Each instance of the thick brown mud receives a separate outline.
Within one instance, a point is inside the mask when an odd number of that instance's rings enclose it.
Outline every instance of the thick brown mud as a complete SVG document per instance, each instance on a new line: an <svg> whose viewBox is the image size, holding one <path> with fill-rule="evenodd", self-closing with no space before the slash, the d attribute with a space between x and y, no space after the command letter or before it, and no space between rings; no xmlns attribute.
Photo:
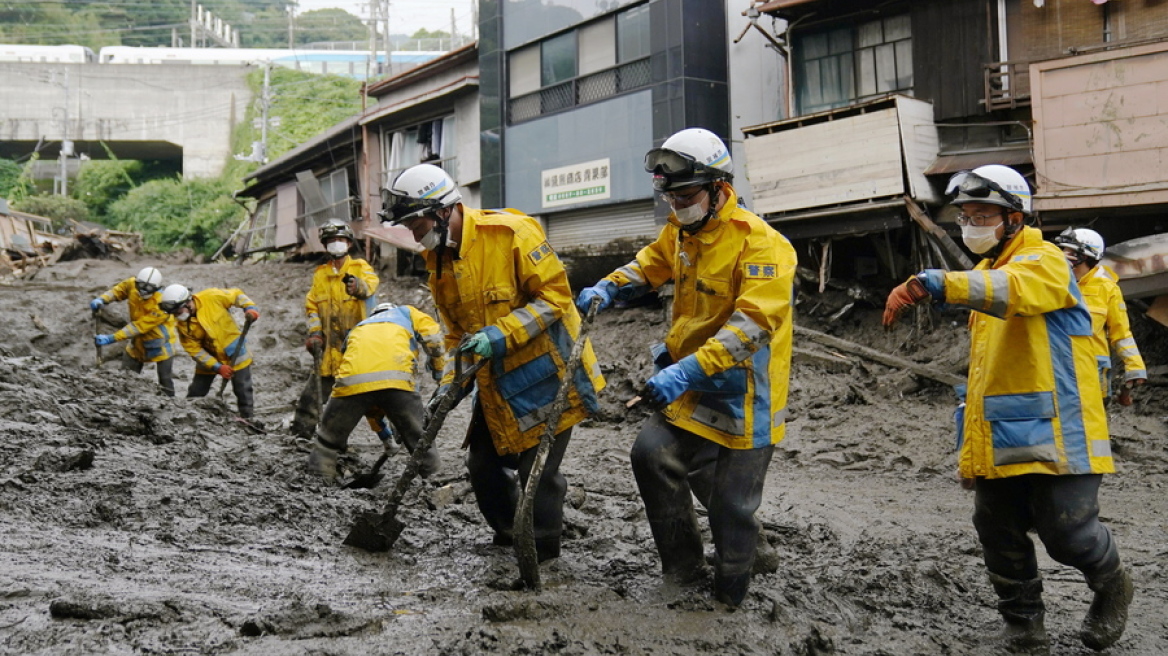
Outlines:
<svg viewBox="0 0 1168 656"><path fill-rule="evenodd" d="M645 414L624 407L649 372L648 344L664 335L666 324L659 308L633 308L602 313L591 330L609 384L601 416L576 429L564 466L570 485L563 556L542 566L543 592L522 591L513 549L493 546L466 479L460 447L469 404L455 409L438 438L444 461L440 474L415 484L398 516L407 526L389 553L371 554L341 544L359 513L380 510L405 462L404 450L385 465L386 481L370 491L324 487L303 471L308 444L286 431L292 405L309 376L311 358L304 350L303 294L312 272L309 264L199 265L158 263L169 283L243 288L263 313L252 331L258 416L270 432L258 435L234 420L234 398L181 399L194 368L182 354L175 367L180 399L160 397L152 370L128 374L115 361L96 369L88 300L145 264L78 260L0 288L0 654L917 654L994 654L985 641L999 624L971 521L972 497L954 482L951 390L849 355L830 370L800 360L793 368L790 430L772 462L760 518L773 551L742 607L732 613L713 601L708 585L678 590L662 584L657 555L629 467L628 451ZM1142 388L1131 408L1111 407L1111 428L1121 473L1106 478L1100 502L1138 587L1126 635L1108 654L1168 654L1168 500L1164 388ZM947 320L935 332L881 331L876 308L857 308L839 320L825 298L804 294L798 322L954 373L962 373L965 329ZM1079 574L1042 556L1052 654L1088 654L1075 635L1091 597ZM344 463L352 474L369 469L381 449L373 433L359 425ZM432 310L424 284L412 279L383 284L381 298ZM124 303L105 310L109 333L126 320Z"/></svg>

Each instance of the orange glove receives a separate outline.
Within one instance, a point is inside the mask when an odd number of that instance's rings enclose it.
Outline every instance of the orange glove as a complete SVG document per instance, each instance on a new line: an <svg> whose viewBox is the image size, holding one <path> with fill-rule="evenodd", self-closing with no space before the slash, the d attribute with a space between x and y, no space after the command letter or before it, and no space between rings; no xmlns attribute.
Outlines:
<svg viewBox="0 0 1168 656"><path fill-rule="evenodd" d="M228 364L224 363L220 363L215 373L221 377L226 380L230 380L233 376L234 372L233 368Z"/></svg>
<svg viewBox="0 0 1168 656"><path fill-rule="evenodd" d="M891 291L887 299L882 323L886 327L892 326L907 308L929 298L929 293L920 279L914 276Z"/></svg>
<svg viewBox="0 0 1168 656"><path fill-rule="evenodd" d="M1116 402L1123 406L1131 406L1133 402L1131 391L1134 387L1145 383L1147 379L1134 379L1125 382L1115 396Z"/></svg>
<svg viewBox="0 0 1168 656"><path fill-rule="evenodd" d="M246 320L253 323L257 321L260 315L257 309L252 308L250 309L246 309L244 313Z"/></svg>

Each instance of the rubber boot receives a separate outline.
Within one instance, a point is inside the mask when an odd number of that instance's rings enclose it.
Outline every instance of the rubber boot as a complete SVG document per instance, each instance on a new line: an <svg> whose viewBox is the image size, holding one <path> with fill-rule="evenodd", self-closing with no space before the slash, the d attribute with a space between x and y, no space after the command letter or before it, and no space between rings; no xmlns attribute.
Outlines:
<svg viewBox="0 0 1168 656"><path fill-rule="evenodd" d="M1117 570L1108 575L1087 580L1088 585L1095 594L1087 614L1082 623L1080 638L1084 645L1096 651L1101 651L1113 645L1122 635L1125 629L1129 607L1134 595L1134 586L1130 575L1121 563Z"/></svg>
<svg viewBox="0 0 1168 656"><path fill-rule="evenodd" d="M702 541L695 519L678 518L660 521L651 521L650 525L662 563L663 576L667 582L680 587L687 587L703 582L706 578L707 572L702 551Z"/></svg>
<svg viewBox="0 0 1168 656"><path fill-rule="evenodd" d="M338 476L337 463L340 452L322 443L318 435L310 452L307 465L309 471L319 476L328 483L335 484Z"/></svg>
<svg viewBox="0 0 1168 656"><path fill-rule="evenodd" d="M1002 632L992 639L1005 653L1020 654L1049 654L1049 640L1044 625L1045 607L1041 597L1042 593L1042 579L1016 580L989 573L991 583L999 598L998 609L1005 621L1006 625Z"/></svg>

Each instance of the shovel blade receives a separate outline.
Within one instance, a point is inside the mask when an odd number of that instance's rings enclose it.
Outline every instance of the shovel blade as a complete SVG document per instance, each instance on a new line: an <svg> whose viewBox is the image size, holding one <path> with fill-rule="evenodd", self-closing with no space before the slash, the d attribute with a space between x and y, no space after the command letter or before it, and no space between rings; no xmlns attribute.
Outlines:
<svg viewBox="0 0 1168 656"><path fill-rule="evenodd" d="M386 552L390 550L404 528L404 524L391 514L368 512L359 516L343 543L373 553Z"/></svg>
<svg viewBox="0 0 1168 656"><path fill-rule="evenodd" d="M350 481L343 485L343 489L371 489L377 486L384 477L383 475L375 473L365 473L356 476Z"/></svg>

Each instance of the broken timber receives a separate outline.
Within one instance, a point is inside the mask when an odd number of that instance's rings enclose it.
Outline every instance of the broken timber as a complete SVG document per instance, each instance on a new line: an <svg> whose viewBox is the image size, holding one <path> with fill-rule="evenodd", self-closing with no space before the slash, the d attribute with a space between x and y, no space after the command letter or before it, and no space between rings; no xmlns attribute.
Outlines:
<svg viewBox="0 0 1168 656"><path fill-rule="evenodd" d="M965 379L956 375L937 370L931 367L893 356L886 353L817 331L796 325L794 329L795 334L801 337L812 340L826 346L859 356L889 366L906 370L914 374L951 386L966 383Z"/></svg>
<svg viewBox="0 0 1168 656"><path fill-rule="evenodd" d="M911 217L925 232L939 243L946 253L964 270L972 269L974 264L946 232L929 218L925 212L912 198L905 196L905 203Z"/></svg>

